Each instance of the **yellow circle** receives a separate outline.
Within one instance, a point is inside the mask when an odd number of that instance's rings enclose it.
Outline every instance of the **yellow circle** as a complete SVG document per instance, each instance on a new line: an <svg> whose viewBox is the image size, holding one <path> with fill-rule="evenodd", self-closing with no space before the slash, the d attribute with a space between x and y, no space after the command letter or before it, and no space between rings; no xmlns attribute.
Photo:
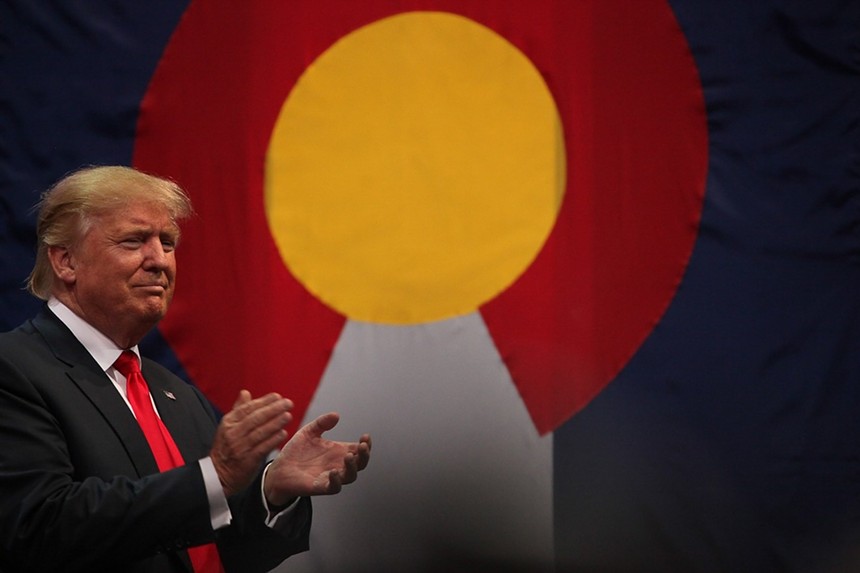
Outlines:
<svg viewBox="0 0 860 573"><path fill-rule="evenodd" d="M540 74L519 50L492 30L462 16L439 12L409 12L377 21L342 37L306 69L282 107L272 134L266 160L265 206L270 228L283 260L296 279L323 302L352 319L388 324L413 324L468 314L512 284L535 258L555 222L565 186L565 162L561 127L554 101Z"/></svg>

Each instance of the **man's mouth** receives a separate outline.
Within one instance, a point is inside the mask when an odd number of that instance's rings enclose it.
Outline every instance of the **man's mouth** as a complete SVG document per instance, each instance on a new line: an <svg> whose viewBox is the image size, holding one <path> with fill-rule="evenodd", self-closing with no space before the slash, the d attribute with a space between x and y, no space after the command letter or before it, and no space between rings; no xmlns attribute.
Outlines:
<svg viewBox="0 0 860 573"><path fill-rule="evenodd" d="M164 293L167 289L167 285L155 283L156 284L148 284L136 285L135 288L155 293Z"/></svg>

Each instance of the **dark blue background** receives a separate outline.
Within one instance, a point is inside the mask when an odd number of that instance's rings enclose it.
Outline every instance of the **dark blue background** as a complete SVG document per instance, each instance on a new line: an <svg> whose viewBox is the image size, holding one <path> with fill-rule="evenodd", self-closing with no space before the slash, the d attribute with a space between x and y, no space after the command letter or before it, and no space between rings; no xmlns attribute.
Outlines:
<svg viewBox="0 0 860 573"><path fill-rule="evenodd" d="M556 543L561 565L589 571L860 571L860 195L860 2L671 1L699 68L706 101L710 142L709 168L701 229L684 281L662 322L618 378L580 414L555 433Z"/></svg>
<svg viewBox="0 0 860 573"><path fill-rule="evenodd" d="M35 218L31 210L42 192L67 172L89 164L131 164L139 105L163 51L188 2L177 0L128 1L124 0L53 0L48 2L25 0L3 0L0 4L0 331L10 330L34 314L42 303L23 290L35 257ZM144 353L162 362L187 379L179 364L156 330L142 344Z"/></svg>

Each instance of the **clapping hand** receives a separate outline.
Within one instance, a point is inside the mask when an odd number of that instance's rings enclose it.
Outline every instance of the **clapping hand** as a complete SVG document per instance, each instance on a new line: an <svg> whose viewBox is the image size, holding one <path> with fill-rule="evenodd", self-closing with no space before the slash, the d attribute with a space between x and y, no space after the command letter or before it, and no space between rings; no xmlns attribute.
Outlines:
<svg viewBox="0 0 860 573"><path fill-rule="evenodd" d="M368 465L372 441L368 434L362 435L358 442L341 442L324 439L323 433L335 427L339 420L339 414L332 412L320 416L300 429L282 448L268 469L264 486L264 493L269 503L278 506L287 505L294 497L337 494L344 485L355 481L359 472Z"/></svg>

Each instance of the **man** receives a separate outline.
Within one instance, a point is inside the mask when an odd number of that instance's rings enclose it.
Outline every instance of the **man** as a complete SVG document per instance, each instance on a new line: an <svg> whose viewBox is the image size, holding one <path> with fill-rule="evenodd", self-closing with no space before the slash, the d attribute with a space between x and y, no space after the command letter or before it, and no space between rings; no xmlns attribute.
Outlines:
<svg viewBox="0 0 860 573"><path fill-rule="evenodd" d="M370 439L367 434L354 443L328 441L321 436L339 420L336 413L323 415L296 432L262 471L266 458L288 438L284 428L291 420L291 402L274 393L256 399L243 389L234 406L218 423L205 397L151 360L143 359L140 378L137 343L166 313L174 292L176 273L175 251L180 237L178 223L192 212L188 198L176 184L126 167L93 167L68 175L43 195L39 210L37 259L27 288L47 303L38 315L13 331L0 336L0 569L5 573L29 571L145 572L268 571L290 555L307 549L312 510L308 496L337 493L343 485L352 482L369 461Z"/></svg>

